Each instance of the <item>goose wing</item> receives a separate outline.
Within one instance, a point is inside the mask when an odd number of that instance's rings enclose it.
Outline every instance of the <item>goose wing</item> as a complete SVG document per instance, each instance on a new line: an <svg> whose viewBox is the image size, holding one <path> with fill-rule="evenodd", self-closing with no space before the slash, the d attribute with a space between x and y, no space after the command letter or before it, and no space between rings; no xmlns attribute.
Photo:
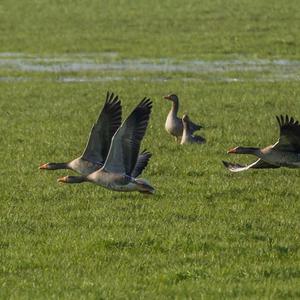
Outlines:
<svg viewBox="0 0 300 300"><path fill-rule="evenodd" d="M206 139L201 136L197 135L193 135L193 139L195 142L196 143L202 144L206 143Z"/></svg>
<svg viewBox="0 0 300 300"><path fill-rule="evenodd" d="M93 126L90 132L89 138L85 149L81 157L92 162L97 163L104 164L106 158L108 154L112 138L115 133L121 124L122 110L121 103L116 94L116 96L112 93L107 92L106 100L104 105L95 124Z"/></svg>
<svg viewBox="0 0 300 300"><path fill-rule="evenodd" d="M279 166L277 166L270 164L266 162L261 159L259 159L257 160L251 164L247 165L242 165L235 163L231 163L226 161L222 161L225 167L232 172L238 172L245 171L251 168L256 169L275 168L279 168Z"/></svg>
<svg viewBox="0 0 300 300"><path fill-rule="evenodd" d="M152 102L149 98L144 98L137 106L119 128L113 137L112 140L107 158L103 167L103 169L109 172L126 174L131 175L133 170L136 165L137 160L141 142L145 134L149 119L152 107Z"/></svg>
<svg viewBox="0 0 300 300"><path fill-rule="evenodd" d="M274 149L285 151L296 152L300 152L300 126L298 121L293 119L293 117L286 116L280 115L281 116L276 116L280 129L280 136L278 142L274 145Z"/></svg>
<svg viewBox="0 0 300 300"><path fill-rule="evenodd" d="M137 177L141 174L148 164L149 161L152 155L151 153L145 150L143 150L139 155L135 166L131 174L131 178L132 177L136 178Z"/></svg>
<svg viewBox="0 0 300 300"><path fill-rule="evenodd" d="M190 120L189 121L189 125L191 132L192 133L196 131L201 129L202 128L204 127L199 124L196 124Z"/></svg>

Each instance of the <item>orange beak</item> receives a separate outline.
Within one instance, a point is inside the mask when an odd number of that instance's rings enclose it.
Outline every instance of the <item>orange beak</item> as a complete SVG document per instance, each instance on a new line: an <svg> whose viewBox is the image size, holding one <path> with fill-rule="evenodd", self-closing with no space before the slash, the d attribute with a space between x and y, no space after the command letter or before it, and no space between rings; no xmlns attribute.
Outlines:
<svg viewBox="0 0 300 300"><path fill-rule="evenodd" d="M66 175L65 177L61 177L57 179L57 182L60 183L66 183Z"/></svg>
<svg viewBox="0 0 300 300"><path fill-rule="evenodd" d="M171 97L169 96L164 96L164 100L165 99L171 100Z"/></svg>
<svg viewBox="0 0 300 300"><path fill-rule="evenodd" d="M44 164L40 164L39 169L48 169L48 164L46 163Z"/></svg>
<svg viewBox="0 0 300 300"><path fill-rule="evenodd" d="M233 149L229 149L227 152L228 154L232 153L230 154L235 153L236 153L236 148L231 148Z"/></svg>

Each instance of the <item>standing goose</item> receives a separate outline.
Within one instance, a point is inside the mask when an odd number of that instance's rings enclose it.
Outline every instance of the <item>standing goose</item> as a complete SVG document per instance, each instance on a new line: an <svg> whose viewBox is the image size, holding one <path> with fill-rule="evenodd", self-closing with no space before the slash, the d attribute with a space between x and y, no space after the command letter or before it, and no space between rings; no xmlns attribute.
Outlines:
<svg viewBox="0 0 300 300"><path fill-rule="evenodd" d="M96 122L91 129L88 141L85 150L81 156L69 162L57 163L51 163L41 164L39 168L44 170L70 169L82 175L87 175L101 168L107 156L112 138L115 133L121 124L122 112L121 103L117 96L112 93L107 92L106 100L102 110ZM139 157L136 172L141 172L146 165L152 154L144 150Z"/></svg>
<svg viewBox="0 0 300 300"><path fill-rule="evenodd" d="M179 117L178 119L177 115L179 107L179 100L176 94L171 94L163 97L166 99L172 101L172 106L170 111L167 117L165 125L165 128L167 132L174 136L176 141L180 141L178 140L182 137L183 131L183 126L182 121ZM194 123L190 120L189 121L191 134L196 131L203 127L202 126Z"/></svg>
<svg viewBox="0 0 300 300"><path fill-rule="evenodd" d="M223 163L230 171L234 172L238 172L247 170L251 168L255 169L272 168L286 167L293 168L300 168L300 127L299 122L294 120L292 116L290 119L287 115L285 117L281 115L282 116L276 116L279 126L280 130L280 134L279 139L275 144L261 149L253 147L237 147L229 150L228 153L243 154L251 154L257 156L259 159L249 165L242 165L223 161Z"/></svg>
<svg viewBox="0 0 300 300"><path fill-rule="evenodd" d="M59 178L57 182L68 183L75 183L90 182L111 190L118 191L138 191L142 193L153 194L155 190L146 180L139 178L135 178L136 175L134 171L136 164L141 142L145 134L149 119L152 107L152 103L150 99L144 98L137 106L119 128L112 139L109 152L103 167L100 169L86 176L67 176Z"/></svg>
<svg viewBox="0 0 300 300"><path fill-rule="evenodd" d="M184 114L182 118L183 128L183 132L181 140L181 145L186 144L190 144L195 143L202 144L206 142L206 140L202 137L197 135L193 135L191 132L190 125L190 120L188 116L188 115Z"/></svg>

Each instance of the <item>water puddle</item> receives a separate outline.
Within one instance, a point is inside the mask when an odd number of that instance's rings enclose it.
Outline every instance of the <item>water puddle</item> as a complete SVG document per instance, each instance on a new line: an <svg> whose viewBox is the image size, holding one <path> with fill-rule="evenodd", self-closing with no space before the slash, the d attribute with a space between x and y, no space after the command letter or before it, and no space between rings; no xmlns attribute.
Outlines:
<svg viewBox="0 0 300 300"><path fill-rule="evenodd" d="M1 77L0 75L0 82L19 82L32 81L32 78L28 77L15 77L11 76Z"/></svg>
<svg viewBox="0 0 300 300"><path fill-rule="evenodd" d="M10 71L46 73L52 73L59 74L71 72L80 74L80 72L99 72L108 71L113 72L117 71L118 75L124 72L140 72L152 74L156 72L165 73L182 73L195 74L188 78L178 77L176 79L187 80L197 80L234 82L241 81L283 81L300 80L300 61L284 60L229 60L207 61L202 60L182 61L178 61L166 58L162 59L119 59L118 53L83 53L67 54L52 56L36 56L28 54L3 52L5 53L0 53L0 70ZM125 80L129 77L118 76L106 77L101 76L95 77L62 77L57 81L66 82L76 82ZM167 79L150 77L142 79L146 81L166 81ZM221 73L235 73L235 77L222 76ZM208 74L210 79L196 78L197 74L201 76ZM2 77L0 81L10 81L10 78ZM245 73L252 73L251 78L246 78ZM136 80L142 80L138 76Z"/></svg>

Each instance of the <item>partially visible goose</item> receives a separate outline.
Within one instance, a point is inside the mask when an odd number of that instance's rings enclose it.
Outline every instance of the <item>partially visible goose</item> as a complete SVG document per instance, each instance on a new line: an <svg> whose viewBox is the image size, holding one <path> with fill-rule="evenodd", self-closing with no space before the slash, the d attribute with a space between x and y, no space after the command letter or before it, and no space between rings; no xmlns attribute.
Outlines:
<svg viewBox="0 0 300 300"><path fill-rule="evenodd" d="M251 168L255 169L287 167L292 168L300 168L300 127L299 122L294 120L292 116L290 119L287 115L285 117L281 115L282 116L276 116L279 126L280 130L280 134L279 139L275 144L261 149L253 147L237 147L229 150L228 153L241 154L251 154L257 156L259 159L249 165L242 165L223 161L223 163L230 171L234 172L238 172L247 170Z"/></svg>
<svg viewBox="0 0 300 300"><path fill-rule="evenodd" d="M121 103L116 94L116 96L112 93L107 92L106 100L101 112L96 122L91 129L88 141L85 150L81 156L69 162L57 163L50 162L52 163L41 164L39 168L45 170L70 169L82 175L87 175L101 168L103 165L108 153L112 137L115 133L121 124L122 111ZM144 150L139 157L137 165L136 173L140 173L147 164L152 154Z"/></svg>
<svg viewBox="0 0 300 300"><path fill-rule="evenodd" d="M172 107L168 115L166 120L165 127L166 131L168 132L175 137L176 141L179 141L183 133L183 126L182 121L181 119L177 117L177 115L179 108L179 100L176 94L169 94L171 95L164 96L164 99L170 100L172 103ZM191 134L196 131L203 127L202 126L194 123L190 120L189 121Z"/></svg>
<svg viewBox="0 0 300 300"><path fill-rule="evenodd" d="M181 145L186 144L190 144L195 143L202 144L206 142L206 140L202 137L197 135L193 135L190 128L191 127L190 122L189 116L185 114L182 118L183 128L183 134L181 140Z"/></svg>
<svg viewBox="0 0 300 300"><path fill-rule="evenodd" d="M89 175L85 176L67 176L59 178L57 182L68 183L75 183L90 182L115 191L137 191L144 193L153 194L155 190L145 179L135 178L134 170L137 160L141 142L144 136L148 123L152 107L152 103L150 99L144 98L119 128L113 137L112 140L109 152L103 167Z"/></svg>

